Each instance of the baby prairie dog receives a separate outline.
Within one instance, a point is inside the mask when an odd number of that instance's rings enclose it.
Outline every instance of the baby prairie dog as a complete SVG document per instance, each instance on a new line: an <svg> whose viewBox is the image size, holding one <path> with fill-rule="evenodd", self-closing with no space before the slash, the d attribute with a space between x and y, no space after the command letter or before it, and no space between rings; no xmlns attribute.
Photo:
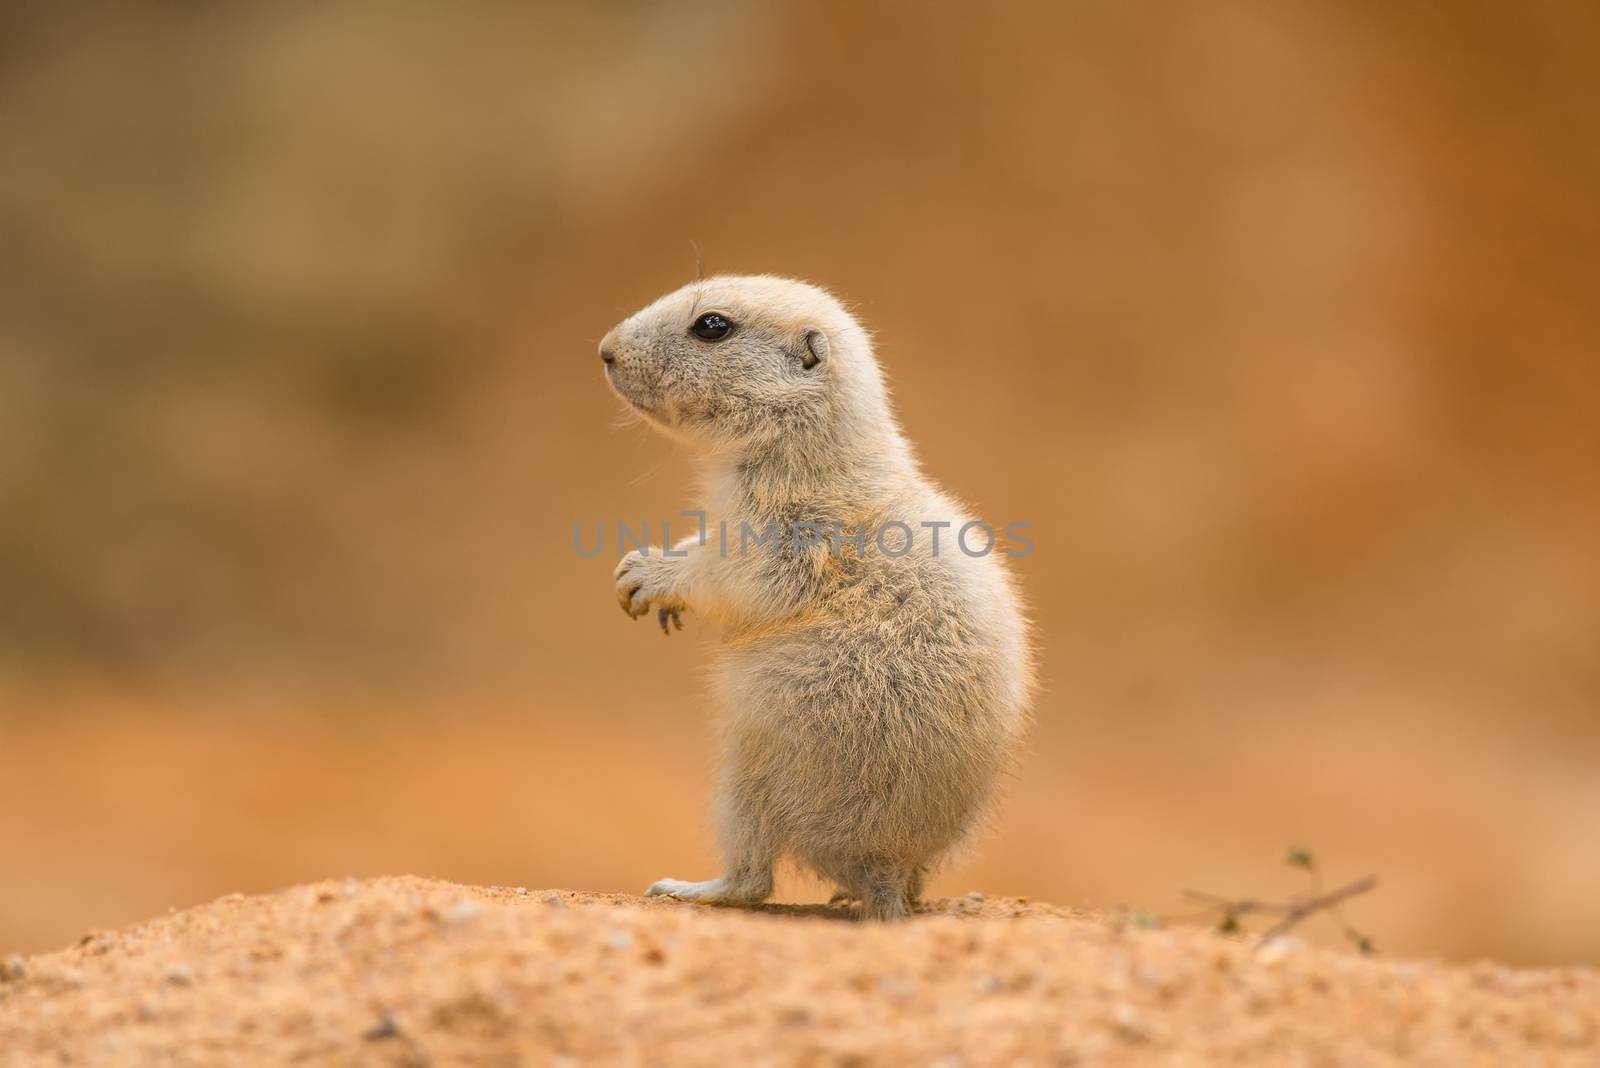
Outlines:
<svg viewBox="0 0 1600 1068"><path fill-rule="evenodd" d="M688 610L719 623L723 643L713 677L724 717L715 817L727 870L708 882L660 879L646 893L717 904L754 904L772 895L774 863L784 854L838 886L840 899L859 900L864 917L887 920L907 916L918 901L926 874L977 826L1025 726L1031 675L1026 625L997 551L970 556L955 539L970 517L922 474L892 413L867 333L835 298L815 286L772 276L706 278L667 295L619 324L599 344L609 386L646 422L695 451L708 489L706 530L728 534L679 542L680 556L634 551L614 573L621 606L635 619L654 609L664 629ZM986 539L974 533L967 545L978 553Z"/></svg>

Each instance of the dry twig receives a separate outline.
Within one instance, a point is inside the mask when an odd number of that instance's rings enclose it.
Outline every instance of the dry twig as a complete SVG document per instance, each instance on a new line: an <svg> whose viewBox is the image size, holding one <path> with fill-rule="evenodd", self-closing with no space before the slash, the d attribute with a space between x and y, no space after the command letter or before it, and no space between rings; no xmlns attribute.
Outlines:
<svg viewBox="0 0 1600 1068"><path fill-rule="evenodd" d="M1312 878L1311 894L1281 902L1275 902L1252 899L1231 899L1201 891L1185 890L1185 897L1203 905L1200 915L1221 910L1218 931L1235 934L1241 930L1240 919L1252 915L1275 916L1278 920L1259 937L1258 949L1287 933L1307 918L1325 911L1338 922L1351 942L1366 956L1376 952L1372 940L1348 923L1339 911L1340 905L1347 900L1373 890L1377 884L1377 877L1370 875L1329 891L1323 891L1320 872L1311 853L1299 847L1288 851L1286 862L1293 866L1305 868Z"/></svg>

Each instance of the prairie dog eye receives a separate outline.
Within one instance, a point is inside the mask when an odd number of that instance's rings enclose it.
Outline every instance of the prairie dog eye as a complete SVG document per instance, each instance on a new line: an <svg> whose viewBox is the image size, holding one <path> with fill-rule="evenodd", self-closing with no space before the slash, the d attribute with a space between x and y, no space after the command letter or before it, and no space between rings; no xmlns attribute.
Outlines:
<svg viewBox="0 0 1600 1068"><path fill-rule="evenodd" d="M708 341L718 341L729 334L735 325L720 313L710 312L699 317L691 327L691 332L700 339Z"/></svg>

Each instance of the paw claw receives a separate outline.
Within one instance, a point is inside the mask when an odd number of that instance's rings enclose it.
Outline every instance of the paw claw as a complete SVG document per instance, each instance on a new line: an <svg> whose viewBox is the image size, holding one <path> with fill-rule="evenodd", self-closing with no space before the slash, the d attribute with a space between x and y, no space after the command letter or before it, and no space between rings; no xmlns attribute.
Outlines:
<svg viewBox="0 0 1600 1068"><path fill-rule="evenodd" d="M620 607L630 618L638 619L655 609L664 632L671 626L682 629L680 614L684 607L683 602L672 594L673 573L667 561L654 559L636 551L625 557L615 570L616 594Z"/></svg>

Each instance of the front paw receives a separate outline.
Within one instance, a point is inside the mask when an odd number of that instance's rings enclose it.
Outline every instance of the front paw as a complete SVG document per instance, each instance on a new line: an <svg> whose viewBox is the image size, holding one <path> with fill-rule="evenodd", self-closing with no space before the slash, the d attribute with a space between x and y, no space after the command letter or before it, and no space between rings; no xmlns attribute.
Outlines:
<svg viewBox="0 0 1600 1068"><path fill-rule="evenodd" d="M615 570L616 590L620 606L632 619L641 617L655 607L663 633L670 634L672 625L682 630L681 614L687 607L681 598L674 594L671 580L672 562L665 558L647 556L637 550L624 557Z"/></svg>

